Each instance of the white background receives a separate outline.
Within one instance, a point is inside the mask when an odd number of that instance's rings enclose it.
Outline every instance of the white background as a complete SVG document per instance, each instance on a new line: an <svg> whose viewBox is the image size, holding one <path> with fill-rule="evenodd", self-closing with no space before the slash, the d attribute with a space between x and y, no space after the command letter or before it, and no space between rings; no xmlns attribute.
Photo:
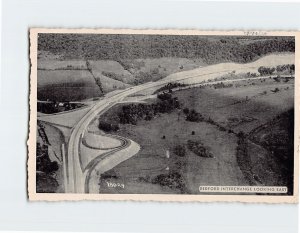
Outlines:
<svg viewBox="0 0 300 233"><path fill-rule="evenodd" d="M30 0L26 1L4 0L2 6L1 69L0 94L0 231L14 230L75 231L154 232L251 233L255 232L272 233L298 233L297 221L298 213L298 205L249 204L235 203L186 203L126 202L60 202L56 203L38 202L32 203L27 201L26 186L26 166L27 152L26 145L27 137L29 78L28 28L33 27L68 27L77 28L84 27L97 28L101 27L114 28L176 28L189 29L193 28L202 29L278 29L295 30L300 29L300 3L248 3L228 2L216 3L212 2L206 3L194 1L146 1L56 0L46 1Z"/></svg>

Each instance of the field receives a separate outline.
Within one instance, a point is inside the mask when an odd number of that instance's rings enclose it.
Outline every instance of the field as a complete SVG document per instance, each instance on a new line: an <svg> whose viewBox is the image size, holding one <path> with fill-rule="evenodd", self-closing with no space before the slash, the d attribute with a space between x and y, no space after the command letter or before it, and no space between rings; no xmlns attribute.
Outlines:
<svg viewBox="0 0 300 233"><path fill-rule="evenodd" d="M294 81L284 82L279 83L271 79L267 79L263 82L260 80L255 80L239 82L236 82L232 88L226 88L214 89L212 86L204 89L194 88L175 92L174 95L180 99L184 107L193 109L205 116L210 118L225 127L229 127L236 132L243 131L246 133L250 132L252 129L271 120L275 116L292 108L294 103ZM276 87L280 91L274 92L274 91Z"/></svg>
<svg viewBox="0 0 300 233"><path fill-rule="evenodd" d="M38 61L38 70L86 70L87 68L86 61L82 60L67 60L53 59L53 57L50 58L40 58Z"/></svg>
<svg viewBox="0 0 300 233"><path fill-rule="evenodd" d="M164 80L171 82L179 81L186 84L192 84L199 83L205 81L212 81L216 78L226 75L234 73L234 74L245 73L249 72L258 73L258 68L262 66L271 67L276 67L277 65L290 64L295 64L295 57L294 53L279 53L277 54L273 54L267 55L253 62L242 64L229 62L225 62L207 66L194 69L187 71L178 72L167 76Z"/></svg>
<svg viewBox="0 0 300 233"><path fill-rule="evenodd" d="M102 96L107 93L135 85L151 82L163 79L172 82L179 80L186 79L180 82L188 84L193 84L214 79L221 76L231 75L232 73L241 74L248 72L252 72L257 73L257 69L261 66L275 66L283 64L294 64L294 54L285 52L276 54L268 55L251 63L243 64L229 62L221 58L218 64L211 65L201 58L162 57L108 60L70 59L62 60L61 56L57 57L49 52L40 52L40 58L38 62L38 100L70 101L81 100Z"/></svg>
<svg viewBox="0 0 300 233"><path fill-rule="evenodd" d="M138 59L118 61L109 60L63 60L59 57L52 55L48 52L40 52L38 63L38 99L41 100L69 101L82 100L103 95L112 91L126 88L131 86L161 79L175 72L197 68L205 63L198 59L193 60L184 58L164 58ZM89 65L87 67L87 61ZM101 90L99 86L101 84Z"/></svg>
<svg viewBox="0 0 300 233"><path fill-rule="evenodd" d="M292 190L289 182L292 168L289 163L293 158L291 151L285 153L286 161L282 166L282 161L272 154L272 150L263 144L261 135L263 131L254 131L263 125L267 125L277 117L293 108L294 88L294 79L285 82L282 78L279 82L269 78L264 81L258 80L236 82L233 86L224 88L215 88L211 85L204 88L192 88L173 92L173 96L178 98L181 105L180 109L176 109L170 113L159 114L149 121L139 120L136 125L126 124L120 124L120 130L114 133L133 140L142 146L140 152L132 158L120 164L111 170L102 174L100 182L100 193L176 193L199 194L198 185L279 185L288 186L290 195ZM114 123L118 122L117 116L122 106L115 106L99 119L110 120ZM204 118L199 122L192 122L186 120L185 108L192 109L201 114ZM205 151L212 156L200 156L189 146L190 141L201 144ZM109 183L123 183L125 188L112 188ZM285 135L287 124L281 123L281 130L279 135ZM184 155L179 156L176 152L178 145L184 150ZM247 153L241 154L240 148L245 145ZM241 140L241 134L245 135L245 139ZM264 131L271 132L267 126ZM253 137L260 138L255 141Z"/></svg>
<svg viewBox="0 0 300 233"><path fill-rule="evenodd" d="M86 99L100 96L101 94L100 90L95 81L92 75L86 70L38 70L38 99L43 100L68 101L73 101Z"/></svg>
<svg viewBox="0 0 300 233"><path fill-rule="evenodd" d="M245 68L244 64L251 62L257 66L260 65L254 61L264 61L278 63L278 57L260 59L270 54L295 52L294 37L250 37L205 36L149 35L126 35L56 34L40 34L38 41L38 96L39 100L49 99L63 101L82 100L87 98L98 97L115 90L122 89L130 86L163 79L173 81L187 76L196 75L201 76L186 80L187 83L195 83L212 78L220 74L210 74L203 77L201 75L211 71L215 73L219 70L226 74L226 69L231 71ZM207 65L220 64L213 67Z"/></svg>
<svg viewBox="0 0 300 233"><path fill-rule="evenodd" d="M198 194L198 185L232 185L237 184L242 185L246 185L242 174L238 169L237 163L234 157L236 139L233 134L228 137L226 133L221 137L219 131L214 127L201 122L196 128L196 123L186 123L184 116L178 117L178 113L173 113L168 115L164 115L149 122L141 122L136 126L127 126L121 129L118 133L139 143L142 149L135 157L124 162L105 174L104 177L113 174L115 178L110 178L109 181L125 183L124 193L134 190L140 193L154 193L151 187L155 186L158 191L165 193L189 193ZM186 146L188 140L202 141L210 150L214 157L212 158L203 158L196 155L192 152L188 150L184 157L177 156L174 152L174 145L181 145ZM161 187L159 183L153 185L153 181L160 175L178 174L179 173L185 183L181 186L178 179L174 181L175 187L166 186ZM150 184L149 189L144 188L138 191L138 187L148 186L144 184ZM238 174L227 174L237 170ZM194 130L194 135L191 134ZM217 152L222 151L222 154ZM169 159L166 154L169 154Z"/></svg>
<svg viewBox="0 0 300 233"><path fill-rule="evenodd" d="M131 59L133 60L128 59L119 61L125 69L129 71L133 78L130 84L141 84L146 82L155 81L159 80L166 77L171 74L181 71L189 70L201 67L207 65L200 59L191 59L176 57L163 57L161 58L149 58Z"/></svg>
<svg viewBox="0 0 300 233"><path fill-rule="evenodd" d="M294 159L293 155L294 149L294 113L293 109L292 109L277 116L276 118L251 132L249 137L254 143L249 145L249 150L255 150L255 144L261 145L262 146L258 149L262 152L263 150L266 155L258 157L256 152L250 153L251 159L255 164L263 164L263 166L254 167L254 169L257 169L256 173L273 173L261 176L262 182L268 184L269 180L264 178L271 175L275 178L278 185L287 185L290 194L294 193L293 192L293 175ZM267 167L269 169L264 169Z"/></svg>

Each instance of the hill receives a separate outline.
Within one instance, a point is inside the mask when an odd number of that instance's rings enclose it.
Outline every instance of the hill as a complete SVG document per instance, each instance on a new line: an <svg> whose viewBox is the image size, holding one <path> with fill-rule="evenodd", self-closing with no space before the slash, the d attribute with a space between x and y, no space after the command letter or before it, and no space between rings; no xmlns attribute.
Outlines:
<svg viewBox="0 0 300 233"><path fill-rule="evenodd" d="M38 47L38 51L48 51L56 55L62 55L62 58L100 60L114 60L116 61L130 59L172 57L176 57L193 59L200 58L205 62L209 64L217 63L227 61L242 63L253 61L263 55L276 52L295 52L295 41L293 37L245 37L223 36L169 35L126 35L84 34L39 34Z"/></svg>
<svg viewBox="0 0 300 233"><path fill-rule="evenodd" d="M94 97L119 89L123 89L132 85L136 85L151 81L155 81L163 78L173 73L197 68L205 64L199 59L173 58L154 58L142 59L124 60L121 62L110 60L100 60L66 59L62 60L60 56L56 56L48 52L40 51L38 61L38 98L41 100L51 99L58 100L77 100ZM77 83L81 83L83 87L78 87ZM101 91L98 85L101 85ZM86 66L88 62L89 67Z"/></svg>
<svg viewBox="0 0 300 233"><path fill-rule="evenodd" d="M99 180L101 193L172 193L199 194L199 185L234 186L288 186L288 195L292 195L293 173L293 123L294 91L295 80L292 78L288 80L281 76L279 80L267 77L263 79L238 81L226 86L216 86L212 84L206 86L183 89L159 95L178 100L179 108L162 108L169 106L162 103L168 99L150 99L145 103L136 103L116 105L99 117L99 122L105 122L112 125L118 124L119 128L111 133L131 139L138 143L141 148L137 155L127 160L101 175ZM106 188L106 182L124 183L124 189L114 189ZM95 126L102 129L101 124Z"/></svg>
<svg viewBox="0 0 300 233"><path fill-rule="evenodd" d="M294 52L295 48L295 41L293 37L266 37L200 36L154 35L123 35L67 34L39 34L38 45L38 99L52 99L77 100L99 96L112 91L152 81L156 81L164 78L172 80L182 76L198 73L197 68L201 69L201 74L206 68L208 72L212 68L211 64L218 64L212 72L219 67L225 66L232 70L237 69L243 64L255 61L262 57L271 53ZM82 83L83 87L78 87L78 83ZM61 92L66 93L61 96Z"/></svg>
<svg viewBox="0 0 300 233"><path fill-rule="evenodd" d="M169 80L171 82L178 81L184 79L183 83L187 84L191 84L198 83L204 81L212 81L214 78L234 72L235 74L244 73L250 72L257 73L259 67L263 66L270 67L275 67L279 65L291 64L295 64L295 53L282 53L280 54L271 54L263 57L253 62L245 64L231 63L233 62L214 64L216 65L211 65L190 70L176 73L170 75L165 78L165 80Z"/></svg>

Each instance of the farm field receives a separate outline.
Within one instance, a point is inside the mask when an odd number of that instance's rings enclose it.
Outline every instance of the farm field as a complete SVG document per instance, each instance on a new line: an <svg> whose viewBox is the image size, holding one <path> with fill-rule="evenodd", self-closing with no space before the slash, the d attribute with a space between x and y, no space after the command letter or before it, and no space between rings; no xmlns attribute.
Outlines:
<svg viewBox="0 0 300 233"><path fill-rule="evenodd" d="M236 82L232 87L220 88L215 89L212 85L204 88L192 88L173 92L172 96L177 97L181 105L181 108L169 113L160 114L149 121L141 120L136 125L126 124L119 124L120 129L114 133L133 140L140 144L141 148L140 152L135 156L103 174L100 180L100 193L175 193L198 194L199 185L251 185L255 184L266 185L283 185L288 186L284 173L288 168L282 168L278 160L271 155L271 151L250 140L245 142L248 149L247 159L238 157L237 150L239 138L238 133L243 132L246 136L255 129L271 121L279 115L293 108L294 82L293 78L287 82L283 80L277 81L268 78L264 81L256 80ZM198 122L186 121L183 108L193 109L203 115L205 119L211 118L211 122L204 121ZM189 141L200 141L213 157L203 157L195 154L189 147ZM118 113L123 105L116 105L99 118L105 121L118 122ZM179 156L174 153L176 144L185 148L185 156ZM124 184L124 188L113 188L107 185L110 182ZM251 171L246 171L242 163L248 162L248 158L251 158L249 166ZM277 171L281 174L274 175ZM279 91L274 91L276 87Z"/></svg>
<svg viewBox="0 0 300 233"><path fill-rule="evenodd" d="M59 101L72 101L88 99L89 98L98 97L115 90L124 89L131 86L162 79L172 81L180 80L186 78L182 83L191 84L211 80L222 75L228 75L230 71L235 71L236 74L250 72L257 72L258 66L275 66L283 64L290 64L294 63L294 54L290 53L278 53L263 57L251 63L244 64L232 63L228 62L211 65L207 65L202 59L194 58L196 59L178 58L171 57L153 58L125 59L117 61L111 60L63 60L43 57L38 63L38 96L39 100L44 100L49 99Z"/></svg>
<svg viewBox="0 0 300 233"><path fill-rule="evenodd" d="M203 89L195 88L174 92L174 96L178 97L183 106L195 110L205 116L210 118L225 127L229 127L237 133L240 131L249 132L254 128L269 121L274 117L281 113L293 108L294 104L294 80L287 82L277 82L272 79L266 79L263 83L259 80L236 82L233 87L216 89L209 87ZM273 91L278 88L277 92Z"/></svg>
<svg viewBox="0 0 300 233"><path fill-rule="evenodd" d="M131 86L161 79L175 72L197 68L205 64L198 59L174 58L156 58L125 60L121 61L107 60L61 60L61 58L48 53L43 52L38 62L38 96L39 100L44 100L49 99L57 101L70 101L83 100L88 98L97 97L115 90L127 88ZM99 83L102 86L100 91Z"/></svg>
<svg viewBox="0 0 300 233"><path fill-rule="evenodd" d="M74 101L96 97L100 96L101 94L100 90L95 81L92 75L86 70L38 70L38 100L46 100L48 99L58 101Z"/></svg>
<svg viewBox="0 0 300 233"><path fill-rule="evenodd" d="M86 70L87 68L86 61L84 60L65 60L53 59L49 59L43 58L45 59L39 59L38 62L38 70Z"/></svg>

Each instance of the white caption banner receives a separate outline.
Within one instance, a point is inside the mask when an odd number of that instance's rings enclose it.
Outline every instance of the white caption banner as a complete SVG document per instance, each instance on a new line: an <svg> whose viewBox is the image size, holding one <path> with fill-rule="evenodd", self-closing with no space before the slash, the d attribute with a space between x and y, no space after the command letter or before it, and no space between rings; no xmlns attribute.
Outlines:
<svg viewBox="0 0 300 233"><path fill-rule="evenodd" d="M199 191L202 192L217 192L228 193L226 192L237 193L287 193L288 190L287 187L283 186L199 186Z"/></svg>

